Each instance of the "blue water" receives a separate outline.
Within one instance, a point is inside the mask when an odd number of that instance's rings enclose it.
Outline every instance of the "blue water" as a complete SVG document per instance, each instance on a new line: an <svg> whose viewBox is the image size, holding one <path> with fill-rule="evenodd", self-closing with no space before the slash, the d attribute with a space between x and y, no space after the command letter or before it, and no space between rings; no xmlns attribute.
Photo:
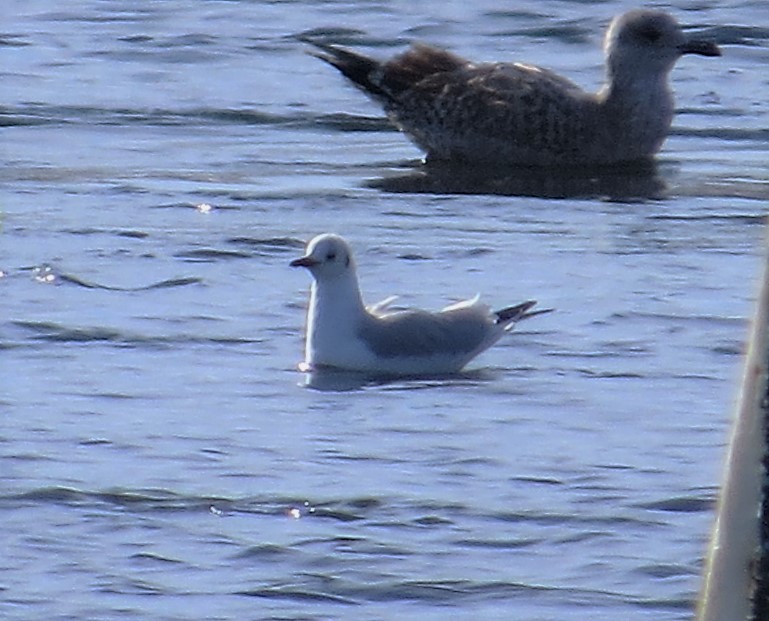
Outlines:
<svg viewBox="0 0 769 621"><path fill-rule="evenodd" d="M0 615L5 619L511 619L675 620L692 618L760 263L769 185L768 87L769 9L764 1L669 5L680 20L723 45L723 58L686 57L672 74L679 107L672 132L651 173L568 180L424 176L418 150L387 124L378 108L311 55L297 37L310 33L385 57L415 38L437 43L476 59L518 59L557 69L589 89L601 81L600 39L609 18L630 4L451 2L64 2L11 0L2 6L0 134L0 354L2 361L0 404ZM362 288L369 303L397 293L402 303L434 308L478 292L494 307L533 298L558 311L527 322L456 377L390 382L321 382L300 373L308 274L287 267L310 237L325 230L345 234L357 252Z"/></svg>

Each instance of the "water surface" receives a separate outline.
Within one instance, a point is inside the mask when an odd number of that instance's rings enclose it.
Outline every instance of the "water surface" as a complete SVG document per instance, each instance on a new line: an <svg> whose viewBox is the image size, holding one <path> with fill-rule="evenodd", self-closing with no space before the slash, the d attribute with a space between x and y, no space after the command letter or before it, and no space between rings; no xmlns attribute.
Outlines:
<svg viewBox="0 0 769 621"><path fill-rule="evenodd" d="M590 89L601 84L600 38L608 19L630 4L538 3L272 2L51 2L7 2L0 40L3 65L0 268L2 385L0 613L7 619L396 619L690 619L697 591L760 260L767 196L767 44L769 11L761 1L671 6L678 19L723 45L722 59L684 58L672 75L679 106L672 133L652 171L576 180L465 178L421 169L419 151L387 124L378 108L307 52L299 37L313 34L385 57L415 38L438 43L475 59L519 59L557 69ZM458 376L381 382L324 381L298 373L309 277L287 266L310 237L325 230L344 234L356 249L364 294L369 303L397 293L402 303L434 308L478 292L494 307L534 298L558 312L528 321Z"/></svg>

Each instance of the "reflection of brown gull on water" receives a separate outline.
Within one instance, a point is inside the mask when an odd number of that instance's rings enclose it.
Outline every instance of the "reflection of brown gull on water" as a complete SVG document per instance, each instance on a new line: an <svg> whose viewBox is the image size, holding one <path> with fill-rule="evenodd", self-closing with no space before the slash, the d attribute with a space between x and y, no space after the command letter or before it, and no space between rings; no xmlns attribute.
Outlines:
<svg viewBox="0 0 769 621"><path fill-rule="evenodd" d="M590 198L631 202L665 198L668 191L667 183L659 173L656 160L644 160L636 162L615 165L586 167L570 166L554 172L552 168L540 167L508 167L476 166L459 163L434 161L400 172L389 172L385 176L368 180L365 185L387 192L400 193L526 196L550 198Z"/></svg>
<svg viewBox="0 0 769 621"><path fill-rule="evenodd" d="M428 159L470 162L491 162L509 165L602 165L650 158L659 150L669 131L674 111L674 98L667 79L676 61L684 54L719 56L721 51L714 43L686 37L675 20L664 12L637 9L613 19L605 38L606 84L595 94L585 92L569 80L543 68L517 63L474 63L446 51L420 44L384 63L340 47L313 42L321 50L314 54L332 65L382 105L391 120L427 153Z"/></svg>

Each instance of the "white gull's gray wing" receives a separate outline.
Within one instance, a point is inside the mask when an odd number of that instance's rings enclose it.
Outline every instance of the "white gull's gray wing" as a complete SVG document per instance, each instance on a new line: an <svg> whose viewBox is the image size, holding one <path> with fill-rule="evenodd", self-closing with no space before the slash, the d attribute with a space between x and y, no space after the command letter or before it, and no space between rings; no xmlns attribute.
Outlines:
<svg viewBox="0 0 769 621"><path fill-rule="evenodd" d="M432 313L419 310L410 310L392 313L379 317L368 315L360 326L359 335L363 341L376 355L384 358L444 356L464 356L473 354L483 347L494 342L503 331L493 321L483 305L459 307L449 312Z"/></svg>

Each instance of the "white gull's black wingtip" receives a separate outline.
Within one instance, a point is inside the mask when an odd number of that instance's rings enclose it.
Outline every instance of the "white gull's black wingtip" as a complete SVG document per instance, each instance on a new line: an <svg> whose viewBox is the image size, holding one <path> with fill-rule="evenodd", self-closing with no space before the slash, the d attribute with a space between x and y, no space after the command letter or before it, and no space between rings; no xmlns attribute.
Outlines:
<svg viewBox="0 0 769 621"><path fill-rule="evenodd" d="M538 315L553 312L555 309L543 309L529 312L538 302L534 300L530 300L522 303L495 311L494 315L496 316L495 323L500 324L512 323Z"/></svg>

